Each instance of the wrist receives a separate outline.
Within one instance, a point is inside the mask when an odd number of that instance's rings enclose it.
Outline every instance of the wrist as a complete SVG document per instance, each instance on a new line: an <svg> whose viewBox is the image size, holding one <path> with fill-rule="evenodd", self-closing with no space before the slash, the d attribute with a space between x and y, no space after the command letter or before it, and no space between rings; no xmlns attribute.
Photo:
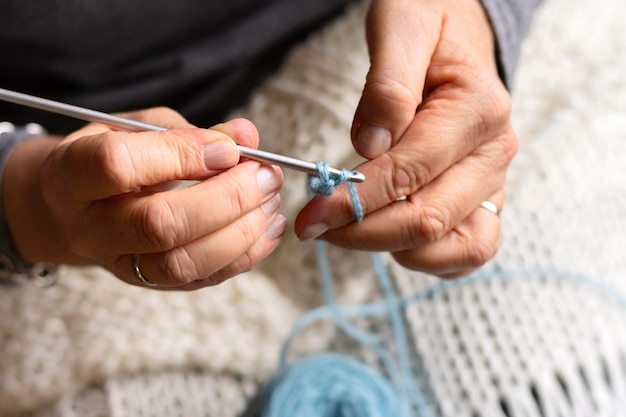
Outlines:
<svg viewBox="0 0 626 417"><path fill-rule="evenodd" d="M3 203L7 196L1 189L0 192L0 235L0 283L5 282L21 283L30 282L42 286L52 284L56 279L56 267L52 264L40 263L32 264L24 259L19 252L12 237ZM15 150L26 142L45 134L45 130L40 125L32 123L19 128L8 122L0 122L0 178L4 183L6 178L5 169Z"/></svg>
<svg viewBox="0 0 626 417"><path fill-rule="evenodd" d="M22 143L15 148L8 157L2 177L2 200L8 236L15 250L16 256L11 256L16 272L26 276L41 275L41 264L46 266L63 263L77 263L64 243L63 234L53 217L42 195L39 178L40 174L40 168L48 156L59 143L58 139L50 137L37 137Z"/></svg>

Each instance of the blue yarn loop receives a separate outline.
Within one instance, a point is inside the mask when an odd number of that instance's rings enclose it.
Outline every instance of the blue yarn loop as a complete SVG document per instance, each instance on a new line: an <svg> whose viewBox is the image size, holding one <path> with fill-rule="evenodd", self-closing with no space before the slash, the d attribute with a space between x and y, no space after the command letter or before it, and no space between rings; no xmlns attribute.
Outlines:
<svg viewBox="0 0 626 417"><path fill-rule="evenodd" d="M348 178L352 175L352 171L344 169L341 172L340 176L332 175L329 170L329 163L325 161L317 161L316 164L318 175L309 175L308 180L308 184L309 188L314 194L327 197L332 195L336 187L343 183L347 183L348 188L351 201L356 220L360 222L363 220L364 215L362 206L354 182L348 182Z"/></svg>

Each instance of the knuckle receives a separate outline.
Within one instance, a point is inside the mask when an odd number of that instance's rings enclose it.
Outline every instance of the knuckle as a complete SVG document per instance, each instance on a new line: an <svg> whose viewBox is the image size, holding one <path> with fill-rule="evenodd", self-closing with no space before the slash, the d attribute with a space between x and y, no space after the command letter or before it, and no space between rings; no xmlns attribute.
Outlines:
<svg viewBox="0 0 626 417"><path fill-rule="evenodd" d="M262 228L257 225L265 223L258 223L254 221L248 215L246 219L245 217L242 221L237 222L237 228L241 237L241 243L248 248L254 244L257 240L262 232Z"/></svg>
<svg viewBox="0 0 626 417"><path fill-rule="evenodd" d="M101 173L104 182L113 189L119 190L123 193L132 191L131 186L134 182L135 163L132 154L126 145L126 141L117 140L118 136L115 132L104 132L94 146L93 153L93 165L96 170Z"/></svg>
<svg viewBox="0 0 626 417"><path fill-rule="evenodd" d="M135 223L139 228L138 233L135 234L142 239L144 244L148 249L161 251L173 248L176 242L175 238L178 234L179 229L184 226L180 219L177 219L172 208L166 201L162 200L152 199L142 207L139 216L139 221Z"/></svg>
<svg viewBox="0 0 626 417"><path fill-rule="evenodd" d="M180 113L173 109L168 107L162 106L156 106L148 109L137 111L122 113L122 116L131 118L140 121L148 123L153 123L157 121L162 124L167 121L183 119Z"/></svg>
<svg viewBox="0 0 626 417"><path fill-rule="evenodd" d="M222 283L234 275L223 270L220 270L210 275L210 276L203 280L203 283L207 285L204 286L213 286L218 285Z"/></svg>
<svg viewBox="0 0 626 417"><path fill-rule="evenodd" d="M518 141L516 136L511 130L510 132L501 137L499 141L502 147L501 153L500 153L503 166L508 166L511 162L517 153L518 149Z"/></svg>
<svg viewBox="0 0 626 417"><path fill-rule="evenodd" d="M417 217L412 221L412 226L406 229L408 233L405 243L412 247L427 243L435 242L441 238L447 231L447 217L445 212L439 208L430 206L432 207L423 207L421 211L415 215Z"/></svg>
<svg viewBox="0 0 626 417"><path fill-rule="evenodd" d="M221 275L223 279L220 282L236 274L250 272L256 264L257 260L251 255L249 250L242 254L233 264L231 270L228 274L223 274Z"/></svg>
<svg viewBox="0 0 626 417"><path fill-rule="evenodd" d="M246 252L237 260L236 267L238 273L244 273L249 272L252 270L256 263L256 261L251 258L247 252Z"/></svg>
<svg viewBox="0 0 626 417"><path fill-rule="evenodd" d="M495 256L499 248L498 242L496 241L482 239L472 240L472 244L468 247L466 259L466 267L475 268L481 267Z"/></svg>
<svg viewBox="0 0 626 417"><path fill-rule="evenodd" d="M380 100L387 103L392 103L392 107L388 107L393 109L402 108L408 108L415 109L419 101L410 88L398 80L401 76L396 69L387 69L368 74L366 85L367 89Z"/></svg>
<svg viewBox="0 0 626 417"><path fill-rule="evenodd" d="M213 273L203 281L208 286L213 286L218 285L231 278L234 276L251 271L258 261L251 253L251 249L245 252L237 259L227 266Z"/></svg>
<svg viewBox="0 0 626 417"><path fill-rule="evenodd" d="M229 213L229 217L234 219L239 218L249 211L260 204L262 197L254 185L257 181L251 181L250 175L243 171L236 172L228 171L220 176L220 180L215 183L216 189L215 193L219 196L219 200L223 207L223 211Z"/></svg>
<svg viewBox="0 0 626 417"><path fill-rule="evenodd" d="M495 76L484 72L474 66L466 66L466 72L472 73L465 78L471 80L471 103L468 107L472 112L473 122L480 137L488 136L492 136L494 129L498 130L510 125L510 119L512 111L512 99L509 93L501 82L493 77Z"/></svg>
<svg viewBox="0 0 626 417"><path fill-rule="evenodd" d="M510 117L512 110L512 100L509 94L504 87L498 84L498 87L488 89L486 94L480 97L483 110L481 113L481 117L482 125L487 129L488 129L495 125L501 125L505 123L509 123Z"/></svg>
<svg viewBox="0 0 626 417"><path fill-rule="evenodd" d="M224 181L222 185L223 189L221 191L225 197L226 206L224 208L236 218L243 216L248 210L248 208L251 203L252 196L246 190L246 185L236 177L230 177L230 181Z"/></svg>
<svg viewBox="0 0 626 417"><path fill-rule="evenodd" d="M181 248L173 251L166 252L162 258L160 268L163 274L164 281L171 285L180 286L188 284L194 281L196 272L195 264L191 258L189 253L182 247Z"/></svg>
<svg viewBox="0 0 626 417"><path fill-rule="evenodd" d="M431 177L430 171L428 167L419 161L415 161L407 160L408 156L404 155L398 155L392 152L390 152L382 156L391 159L390 163L380 162L391 168L391 181L387 184L386 197L391 201L403 196L411 194L421 186L429 182Z"/></svg>

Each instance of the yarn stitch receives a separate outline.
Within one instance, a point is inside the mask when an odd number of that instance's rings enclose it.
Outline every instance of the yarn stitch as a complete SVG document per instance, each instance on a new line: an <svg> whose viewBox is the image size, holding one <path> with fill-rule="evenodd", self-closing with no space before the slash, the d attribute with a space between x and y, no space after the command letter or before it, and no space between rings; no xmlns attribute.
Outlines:
<svg viewBox="0 0 626 417"><path fill-rule="evenodd" d="M346 181L351 174L351 171L343 169L340 176L332 176L329 171L329 163L325 161L317 161L316 164L318 172L318 175L309 175L309 188L315 195L328 196L332 195L336 187L342 183L347 182L348 187L352 205L356 220L360 222L364 216L363 209L359 198L354 183Z"/></svg>

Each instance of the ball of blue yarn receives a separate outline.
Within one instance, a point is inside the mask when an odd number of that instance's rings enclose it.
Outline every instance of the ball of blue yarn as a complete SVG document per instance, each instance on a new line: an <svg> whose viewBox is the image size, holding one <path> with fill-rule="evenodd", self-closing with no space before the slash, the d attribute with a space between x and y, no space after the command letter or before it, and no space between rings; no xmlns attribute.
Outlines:
<svg viewBox="0 0 626 417"><path fill-rule="evenodd" d="M270 394L270 398L264 413L264 417L387 417L401 415L398 398L388 381L372 368L351 358L336 354L325 354L306 358L292 365L275 380Z"/></svg>

